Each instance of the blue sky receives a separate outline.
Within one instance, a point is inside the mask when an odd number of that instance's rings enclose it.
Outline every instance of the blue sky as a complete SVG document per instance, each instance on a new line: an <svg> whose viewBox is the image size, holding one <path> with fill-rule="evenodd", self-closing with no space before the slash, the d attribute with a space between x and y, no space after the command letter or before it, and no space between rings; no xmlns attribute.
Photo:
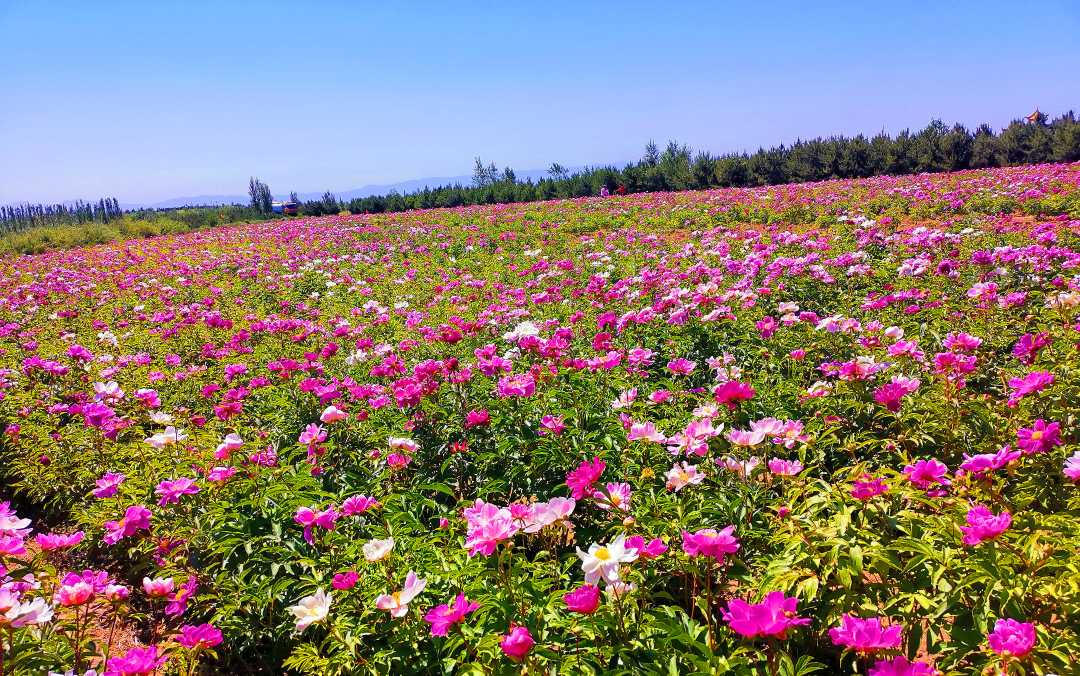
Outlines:
<svg viewBox="0 0 1080 676"><path fill-rule="evenodd" d="M519 169L544 168L554 161L571 166L635 160L650 137L660 143L672 138L714 152L749 149L810 136L922 127L932 118L1001 127L1037 106L1053 115L1080 106L1080 2L1047 0L1035 6L1013 1L899 3L553 2L506 3L217 2L45 2L0 0L0 203L114 195L123 203L209 193L243 193L249 174L259 175L275 192L336 190L430 176L469 174L474 156Z"/></svg>

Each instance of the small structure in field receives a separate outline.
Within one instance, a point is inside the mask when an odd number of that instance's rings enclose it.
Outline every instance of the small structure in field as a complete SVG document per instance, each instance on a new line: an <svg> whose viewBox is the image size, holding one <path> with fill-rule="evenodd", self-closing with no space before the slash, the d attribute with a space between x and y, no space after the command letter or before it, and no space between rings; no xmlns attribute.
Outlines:
<svg viewBox="0 0 1080 676"><path fill-rule="evenodd" d="M294 201L283 201L285 202L276 201L272 203L272 212L276 214L281 214L287 216L294 216L298 214L298 210L299 204Z"/></svg>

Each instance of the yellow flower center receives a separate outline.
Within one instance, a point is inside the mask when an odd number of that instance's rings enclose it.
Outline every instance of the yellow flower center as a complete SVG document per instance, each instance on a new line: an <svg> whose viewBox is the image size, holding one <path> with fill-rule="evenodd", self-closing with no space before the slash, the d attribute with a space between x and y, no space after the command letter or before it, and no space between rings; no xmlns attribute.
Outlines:
<svg viewBox="0 0 1080 676"><path fill-rule="evenodd" d="M688 473L684 471L680 471L679 476L680 480L685 482L689 480L689 475Z"/></svg>
<svg viewBox="0 0 1080 676"><path fill-rule="evenodd" d="M401 593L400 591L396 591L391 595L395 605L401 605L400 595Z"/></svg>
<svg viewBox="0 0 1080 676"><path fill-rule="evenodd" d="M610 553L606 547L599 547L594 554L594 558L604 561L609 560L611 557Z"/></svg>
<svg viewBox="0 0 1080 676"><path fill-rule="evenodd" d="M1043 432L1038 430L1034 431L1033 431L1031 435L1031 439L1038 441L1039 440L1043 437Z"/></svg>

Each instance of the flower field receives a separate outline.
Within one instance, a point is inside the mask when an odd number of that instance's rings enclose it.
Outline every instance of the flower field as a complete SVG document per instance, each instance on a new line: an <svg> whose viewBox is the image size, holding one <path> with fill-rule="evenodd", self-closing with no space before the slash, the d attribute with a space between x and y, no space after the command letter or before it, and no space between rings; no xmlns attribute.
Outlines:
<svg viewBox="0 0 1080 676"><path fill-rule="evenodd" d="M4 674L376 673L933 674L1080 674L1080 163L764 187L277 221L6 260L0 275L0 643Z"/></svg>

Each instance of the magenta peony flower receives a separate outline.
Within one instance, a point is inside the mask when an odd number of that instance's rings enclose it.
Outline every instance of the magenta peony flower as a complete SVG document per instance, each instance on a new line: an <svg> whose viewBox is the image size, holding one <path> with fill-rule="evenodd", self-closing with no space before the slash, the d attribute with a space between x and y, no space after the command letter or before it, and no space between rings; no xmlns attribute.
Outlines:
<svg viewBox="0 0 1080 676"><path fill-rule="evenodd" d="M164 609L164 614L172 616L178 616L183 615L187 608L187 603L198 589L198 582L195 577L190 577L175 593L171 595L169 602Z"/></svg>
<svg viewBox="0 0 1080 676"><path fill-rule="evenodd" d="M967 525L959 527L964 534L962 539L964 544L968 546L975 546L985 541L995 539L1010 527L1012 519L1009 511L1004 511L999 515L994 515L986 506L978 505L969 510L966 517Z"/></svg>
<svg viewBox="0 0 1080 676"><path fill-rule="evenodd" d="M497 384L496 391L499 397L505 398L510 397L530 397L535 393L536 385L534 377L529 373L519 375L507 376L500 378Z"/></svg>
<svg viewBox="0 0 1080 676"><path fill-rule="evenodd" d="M868 676L937 676L940 672L925 663L917 661L911 662L905 656L901 655L889 660L878 660L869 670Z"/></svg>
<svg viewBox="0 0 1080 676"><path fill-rule="evenodd" d="M892 381L877 388L874 392L874 400L891 412L896 412L900 410L903 398L917 390L921 382L917 379L911 379L900 376L892 378Z"/></svg>
<svg viewBox="0 0 1080 676"><path fill-rule="evenodd" d="M978 454L974 456L964 455L965 461L960 465L960 469L978 475L985 474L1005 467L1012 463L1022 455L1021 451L1014 451L1008 446L1004 446L996 453Z"/></svg>
<svg viewBox="0 0 1080 676"><path fill-rule="evenodd" d="M904 467L903 472L911 483L918 488L925 490L935 485L943 485L948 486L951 482L944 477L948 471L948 467L936 459L920 460Z"/></svg>
<svg viewBox="0 0 1080 676"><path fill-rule="evenodd" d="M1022 428L1017 431L1017 447L1026 455L1042 453L1052 449L1061 444L1060 429L1060 424L1056 422L1047 423L1042 419L1037 419L1031 428Z"/></svg>
<svg viewBox="0 0 1080 676"><path fill-rule="evenodd" d="M1066 459L1063 469L1063 474L1070 480L1074 482L1080 482L1080 451L1078 451Z"/></svg>
<svg viewBox="0 0 1080 676"><path fill-rule="evenodd" d="M867 501L888 491L888 486L883 478L876 478L868 474L864 474L861 479L855 482L850 492L852 496L861 501Z"/></svg>
<svg viewBox="0 0 1080 676"><path fill-rule="evenodd" d="M1012 619L1003 618L996 621L994 629L988 636L989 647L997 654L1004 657L1024 657L1031 651L1036 642L1035 624L1031 623L1025 623Z"/></svg>
<svg viewBox="0 0 1080 676"><path fill-rule="evenodd" d="M520 519L515 517L510 509L487 503L478 498L473 506L462 510L467 523L466 546L469 550L470 558L478 553L488 556L493 554L499 542L510 539L520 528Z"/></svg>
<svg viewBox="0 0 1080 676"><path fill-rule="evenodd" d="M713 395L717 403L725 405L732 411L736 408L737 402L752 399L756 393L754 389L750 384L737 381L729 381L714 388Z"/></svg>
<svg viewBox="0 0 1080 676"><path fill-rule="evenodd" d="M1055 375L1046 371L1034 371L1022 377L1009 379L1008 384L1012 391L1007 402L1007 406L1011 407L1015 407L1021 398L1037 393L1041 391L1055 382Z"/></svg>
<svg viewBox="0 0 1080 676"><path fill-rule="evenodd" d="M881 618L875 617L863 619L846 614L842 616L840 626L829 629L829 635L835 645L843 646L856 652L863 653L870 653L882 650L892 650L900 647L902 639L902 625L882 626Z"/></svg>
<svg viewBox="0 0 1080 676"><path fill-rule="evenodd" d="M775 591L767 594L761 603L751 604L741 599L732 599L729 603L727 609L722 612L724 619L737 634L747 638L754 638L759 636L785 638L788 630L792 627L809 624L812 620L797 616L797 598L787 597L781 592Z"/></svg>
<svg viewBox="0 0 1080 676"><path fill-rule="evenodd" d="M595 585L585 584L570 592L564 595L563 599L569 611L584 614L590 614L596 611L599 606L600 592L599 587Z"/></svg>
<svg viewBox="0 0 1080 676"><path fill-rule="evenodd" d="M223 639L222 632L208 622L200 625L185 625L180 628L181 633L175 637L176 642L185 647L191 649L198 649L212 648L222 643Z"/></svg>
<svg viewBox="0 0 1080 676"><path fill-rule="evenodd" d="M140 530L149 530L150 526L151 514L150 510L143 506L137 505L128 507L123 518L117 521L106 522L104 526L107 531L103 539L106 544L113 545L123 538L132 536Z"/></svg>
<svg viewBox="0 0 1080 676"><path fill-rule="evenodd" d="M362 495L348 497L342 504L342 508L341 513L346 516L352 516L362 514L371 509L377 508L381 506L378 500L368 496Z"/></svg>
<svg viewBox="0 0 1080 676"><path fill-rule="evenodd" d="M645 560L657 558L668 550L667 546L661 538L655 538L646 543L642 536L637 535L627 538L625 542L627 547L637 549L640 558Z"/></svg>
<svg viewBox="0 0 1080 676"><path fill-rule="evenodd" d="M696 367L696 363L684 358L677 358L668 362L667 366L668 370L677 375L688 375L692 373Z"/></svg>
<svg viewBox="0 0 1080 676"><path fill-rule="evenodd" d="M192 479L184 477L174 480L160 482L155 489L155 493L161 496L158 505L163 506L179 502L180 497L197 493L201 490Z"/></svg>
<svg viewBox="0 0 1080 676"><path fill-rule="evenodd" d="M613 508L629 512L632 495L631 487L627 483L617 482L610 482L605 485L605 491L597 490L592 494L598 508L609 510Z"/></svg>
<svg viewBox="0 0 1080 676"><path fill-rule="evenodd" d="M123 656L109 658L104 676L134 676L152 673L167 661L167 656L158 657L158 648L154 645L144 648L135 647L131 649Z"/></svg>
<svg viewBox="0 0 1080 676"><path fill-rule="evenodd" d="M510 660L517 662L523 661L535 644L535 641L526 627L519 625L516 626L512 625L508 633L503 636L499 644L502 651Z"/></svg>
<svg viewBox="0 0 1080 676"><path fill-rule="evenodd" d="M771 473L778 476L797 476L804 468L802 463L796 460L791 461L777 458L768 461L768 467Z"/></svg>
<svg viewBox="0 0 1080 676"><path fill-rule="evenodd" d="M423 617L431 626L431 636L445 636L450 627L463 621L467 615L479 608L478 603L468 601L464 594L460 594L449 604L444 604L434 607Z"/></svg>
<svg viewBox="0 0 1080 676"><path fill-rule="evenodd" d="M599 457L594 457L592 461L585 461L574 470L569 473L566 478L566 484L571 490L571 496L575 499L580 499L591 493L593 484L598 481L607 466Z"/></svg>
<svg viewBox="0 0 1080 676"><path fill-rule="evenodd" d="M85 535L83 531L79 531L69 535L52 533L46 534L39 534L35 536L35 540L39 547L44 551L69 548L78 544L83 540Z"/></svg>
<svg viewBox="0 0 1080 676"><path fill-rule="evenodd" d="M331 587L336 590L347 590L353 588L357 583L359 579L358 573L354 571L345 571L347 572L335 574L332 580Z"/></svg>
<svg viewBox="0 0 1080 676"><path fill-rule="evenodd" d="M294 516L294 522L300 525L304 526L303 537L310 544L314 544L314 539L313 532L315 527L320 527L326 530L334 530L337 520L341 515L331 506L324 510L319 510L308 507L304 507L298 508Z"/></svg>
<svg viewBox="0 0 1080 676"><path fill-rule="evenodd" d="M563 417L557 417L549 414L544 416L541 420L541 425L542 429L538 430L540 435L552 434L559 437L566 428Z"/></svg>
<svg viewBox="0 0 1080 676"><path fill-rule="evenodd" d="M687 531L682 531L682 546L685 553L692 558L700 555L713 558L719 563L723 563L725 555L736 553L740 547L738 540L733 535L735 528L732 524L718 532L713 529L702 529L692 534Z"/></svg>
<svg viewBox="0 0 1080 676"><path fill-rule="evenodd" d="M91 493L98 498L106 498L114 496L125 479L125 475L116 473L108 472L103 475L100 479L96 480L96 489Z"/></svg>
<svg viewBox="0 0 1080 676"><path fill-rule="evenodd" d="M490 422L490 415L488 411L482 409L480 410L472 410L467 413L465 423L465 428L467 429L480 426L487 426Z"/></svg>

